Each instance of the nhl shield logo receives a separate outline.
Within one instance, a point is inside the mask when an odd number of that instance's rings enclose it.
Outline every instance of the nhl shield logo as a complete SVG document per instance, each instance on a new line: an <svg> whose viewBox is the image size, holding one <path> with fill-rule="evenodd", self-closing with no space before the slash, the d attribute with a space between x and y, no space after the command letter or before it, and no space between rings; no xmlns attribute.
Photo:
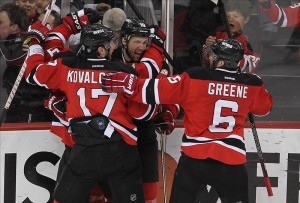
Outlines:
<svg viewBox="0 0 300 203"><path fill-rule="evenodd" d="M132 201L133 202L137 200L137 198L136 194L131 194L130 197L130 201Z"/></svg>

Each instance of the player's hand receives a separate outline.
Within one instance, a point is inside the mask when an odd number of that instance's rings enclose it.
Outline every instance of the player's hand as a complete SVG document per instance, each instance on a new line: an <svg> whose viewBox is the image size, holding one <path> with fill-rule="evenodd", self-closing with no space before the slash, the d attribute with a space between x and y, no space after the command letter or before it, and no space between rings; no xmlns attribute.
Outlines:
<svg viewBox="0 0 300 203"><path fill-rule="evenodd" d="M24 41L23 45L26 46L26 45L29 46L35 44L42 44L48 36L51 29L51 27L49 24L43 25L42 25L41 21L36 21L36 22L29 26L29 28Z"/></svg>
<svg viewBox="0 0 300 203"><path fill-rule="evenodd" d="M150 25L150 37L152 41L152 43L153 43L161 49L165 48L164 47L164 43L166 39L166 35L165 34L161 29L160 27L156 25L152 25L151 27Z"/></svg>
<svg viewBox="0 0 300 203"><path fill-rule="evenodd" d="M175 127L175 122L176 122L174 117L172 113L171 112L167 110L163 110L163 111L155 115L153 119L154 124L157 132L161 134L161 133L165 133L167 135L171 134L173 131Z"/></svg>
<svg viewBox="0 0 300 203"><path fill-rule="evenodd" d="M216 38L215 36L210 36L205 40L205 45L208 47L210 47L214 42L215 44Z"/></svg>
<svg viewBox="0 0 300 203"><path fill-rule="evenodd" d="M66 98L64 94L57 92L51 92L47 100L45 100L44 105L45 108L51 110L58 119L66 121L66 117L65 119L66 113Z"/></svg>
<svg viewBox="0 0 300 203"><path fill-rule="evenodd" d="M79 33L82 29L88 25L98 22L102 17L98 12L88 8L84 8L86 9L79 10L78 12L72 12L63 18L62 22L69 27L73 34L75 34Z"/></svg>
<svg viewBox="0 0 300 203"><path fill-rule="evenodd" d="M128 93L126 94L131 95L133 94L137 84L138 79L135 75L122 72L114 72L112 73L108 73L104 76L102 77L101 84L104 91L110 93Z"/></svg>

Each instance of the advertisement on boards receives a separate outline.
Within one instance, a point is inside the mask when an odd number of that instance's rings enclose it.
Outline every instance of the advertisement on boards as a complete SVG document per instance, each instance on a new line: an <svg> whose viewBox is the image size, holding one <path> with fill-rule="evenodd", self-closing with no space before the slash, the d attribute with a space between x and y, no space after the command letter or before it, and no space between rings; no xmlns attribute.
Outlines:
<svg viewBox="0 0 300 203"><path fill-rule="evenodd" d="M25 130L23 131L0 131L0 154L1 158L0 171L0 203L52 203L53 200L50 194L54 191L56 175L60 158L65 146L61 143L59 138L49 132L49 130ZM251 129L245 128L245 135L248 162L247 167L249 178L249 191L250 203L299 203L299 199L300 181L299 177L300 163L300 129L258 129L259 138L268 173L270 178L274 196L268 197L263 178L261 167L258 161L257 152ZM178 160L180 156L180 149L181 137L183 133L183 128L176 128L173 133L166 138L166 155L167 181L168 190L169 192L172 184L172 177ZM222 203L213 189L208 186L201 198L200 202ZM160 144L160 137L158 134L158 140ZM160 187L159 193L163 193Z"/></svg>

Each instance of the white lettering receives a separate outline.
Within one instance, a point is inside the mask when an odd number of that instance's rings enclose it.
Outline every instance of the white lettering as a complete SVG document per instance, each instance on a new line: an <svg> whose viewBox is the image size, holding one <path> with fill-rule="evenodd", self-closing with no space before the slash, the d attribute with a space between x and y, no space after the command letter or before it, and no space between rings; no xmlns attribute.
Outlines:
<svg viewBox="0 0 300 203"><path fill-rule="evenodd" d="M223 96L228 97L247 98L248 88L247 86L231 84L213 83L209 83L208 86L208 94L211 95Z"/></svg>
<svg viewBox="0 0 300 203"><path fill-rule="evenodd" d="M69 70L67 74L67 82L76 83L96 84L101 83L101 79L105 74L105 72L86 71L77 71Z"/></svg>

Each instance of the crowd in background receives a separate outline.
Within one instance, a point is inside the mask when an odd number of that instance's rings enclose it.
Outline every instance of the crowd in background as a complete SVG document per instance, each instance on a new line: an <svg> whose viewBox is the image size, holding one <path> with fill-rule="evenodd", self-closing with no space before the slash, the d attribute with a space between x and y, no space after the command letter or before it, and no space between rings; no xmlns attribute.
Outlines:
<svg viewBox="0 0 300 203"><path fill-rule="evenodd" d="M237 30L239 40L243 42L246 51L244 59L240 64L244 72L254 72L266 63L282 63L289 64L299 62L299 26L293 26L280 24L269 17L261 7L258 1L243 0L235 4L226 4L230 0L224 0L226 10L232 15L242 18L241 26L240 30ZM174 21L173 44L174 48L173 51L174 61L178 64L174 68L174 74L183 72L186 69L193 66L205 66L205 48L217 38L226 38L226 32L222 34L223 25L224 23L220 15L217 5L210 0L198 1L193 0L187 1L176 0L174 3ZM5 122L20 122L49 121L51 117L50 113L42 105L44 99L47 98L48 92L40 88L31 87L26 84L21 83L20 87L10 108L8 116ZM10 67L21 62L18 58L25 54L18 48L19 42L5 41L5 36L1 36L1 54L3 55L0 60L1 66L1 107L3 106L18 74L18 68L5 68L6 66ZM37 20L39 15L43 13L50 0L15 0L14 2L10 1L1 2L2 5L8 2L16 4L19 8L24 8L28 21L24 20L20 26L20 33L25 32L28 25ZM117 0L87 1L87 3L77 0L71 2L70 12L86 7L91 8L103 14L107 9L114 7L124 8L123 1ZM52 13L55 18L55 23L60 24L60 7L61 1L57 1ZM287 7L293 4L297 5L298 1L283 1L277 0L277 5L282 8ZM69 44L70 48L75 48L78 43L79 37L71 36ZM162 2L157 0L153 2L155 9L160 9ZM274 50L278 50L278 56L274 57ZM5 49L14 50L6 53ZM158 16L158 22L160 23L160 16ZM12 15L17 11L13 10ZM14 115L11 119L9 115ZM20 115L20 119L15 115ZM287 15L283 13L282 16Z"/></svg>
<svg viewBox="0 0 300 203"><path fill-rule="evenodd" d="M175 1L174 30L174 58L176 65L173 72L179 74L194 66L209 66L209 55L211 51L210 47L219 39L229 39L228 31L224 29L224 23L227 23L234 39L243 44L244 56L239 64L241 72L256 73L262 65L261 61L270 61L265 59L267 50L284 44L289 53L281 58L281 62L288 63L299 63L299 29L300 21L292 23L289 18L300 18L295 15L287 15L293 9L300 7L300 3L290 1L291 5L283 5L279 0L276 5L274 1L263 0L255 1L242 0L238 1L224 0L227 19L226 21L220 14L222 7L209 0L198 1L192 0L188 1ZM28 28L38 20L42 20L50 0L15 0L2 2L0 8L0 39L1 57L0 61L1 69L1 108L13 86L25 58L28 49L24 49L24 41ZM7 113L5 122L12 123L48 122L52 121L53 112L44 107L44 101L48 99L50 91L45 88L31 85L22 80L11 105ZM88 8L90 13L97 12L101 17L101 23L113 25L104 17L106 12L113 12L112 8L124 9L123 1L114 0L85 2L75 0L71 2L70 12ZM57 1L48 21L53 29L63 23L60 14L62 12L61 1ZM66 43L75 53L81 50L77 48L80 42L80 33L75 32L76 26L71 27L73 32ZM293 32L288 40L281 38L288 27L292 27ZM120 35L121 24L115 29L111 27L115 36ZM157 49L162 49L164 43L154 42ZM279 15L271 11L270 8L278 8ZM153 1L157 9L162 1ZM122 41L120 36L117 41L121 48ZM139 62L130 58L131 62ZM165 38L160 32L159 37ZM63 18L64 23L69 19ZM284 11L283 7L290 7ZM127 63L126 57L123 61Z"/></svg>

